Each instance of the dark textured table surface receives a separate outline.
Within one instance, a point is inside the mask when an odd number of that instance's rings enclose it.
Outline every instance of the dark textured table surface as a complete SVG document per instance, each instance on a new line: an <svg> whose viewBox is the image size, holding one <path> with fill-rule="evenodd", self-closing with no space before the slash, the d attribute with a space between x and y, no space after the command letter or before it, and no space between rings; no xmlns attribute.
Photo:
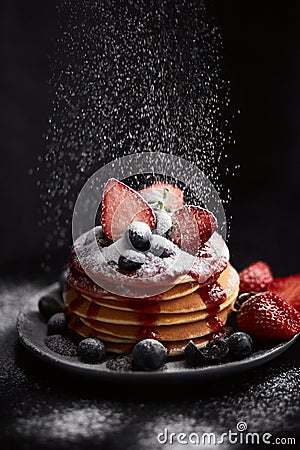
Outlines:
<svg viewBox="0 0 300 450"><path fill-rule="evenodd" d="M92 383L46 366L25 350L17 340L15 325L17 314L37 291L43 287L43 283L21 280L5 281L1 285L0 308L1 319L0 326L0 408L1 422L0 449L25 449L119 449L198 448L191 442L183 445L176 440L179 433L186 433L187 439L193 433L215 433L218 440L223 432L236 431L237 422L246 422L248 432L273 434L269 441L275 441L276 437L284 438L291 437L296 438L296 443L291 448L299 447L300 399L299 385L300 363L300 340L278 358L258 368L239 375L205 384L171 384L167 387L114 385L100 381ZM168 442L164 444L157 441L157 435L168 429ZM221 448L241 448L245 446L231 444L225 441ZM176 439L170 444L170 433L176 433Z"/></svg>

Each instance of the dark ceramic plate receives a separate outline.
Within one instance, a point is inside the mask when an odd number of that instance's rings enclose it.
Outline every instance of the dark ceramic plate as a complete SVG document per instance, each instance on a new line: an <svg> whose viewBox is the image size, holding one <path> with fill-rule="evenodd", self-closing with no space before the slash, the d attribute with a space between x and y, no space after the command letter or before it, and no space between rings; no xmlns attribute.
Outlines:
<svg viewBox="0 0 300 450"><path fill-rule="evenodd" d="M17 331L20 342L38 358L51 365L65 370L75 374L91 378L111 381L142 382L148 382L163 383L173 381L187 382L222 377L234 374L257 367L275 358L289 348L296 340L299 334L287 341L254 352L251 356L240 361L230 362L213 366L207 366L195 369L186 367L183 358L175 358L167 362L163 370L151 372L147 372L126 370L110 370L106 365L108 361L116 356L109 357L101 363L94 365L82 363L77 357L69 357L63 356L52 351L45 345L44 340L46 336L46 324L41 318L37 306L39 297L57 287L57 284L42 292L35 298L31 299L31 304L24 310L19 313L17 321Z"/></svg>

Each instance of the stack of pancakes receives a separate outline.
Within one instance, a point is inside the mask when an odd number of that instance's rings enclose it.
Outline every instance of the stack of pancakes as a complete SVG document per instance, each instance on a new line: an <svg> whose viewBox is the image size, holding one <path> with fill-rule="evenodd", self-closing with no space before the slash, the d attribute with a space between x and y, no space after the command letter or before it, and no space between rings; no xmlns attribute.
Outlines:
<svg viewBox="0 0 300 450"><path fill-rule="evenodd" d="M168 349L169 355L178 355L183 353L186 346L191 339L199 347L204 346L212 337L213 333L222 329L237 297L239 288L239 275L229 262L226 268L214 283L202 285L190 278L186 278L168 290L155 297L139 298L127 298L102 290L85 275L74 268L70 267L64 296L64 300L70 315L69 327L83 337L97 337L105 342L107 351L117 353L129 353L137 341L146 338L153 338L158 340Z"/></svg>

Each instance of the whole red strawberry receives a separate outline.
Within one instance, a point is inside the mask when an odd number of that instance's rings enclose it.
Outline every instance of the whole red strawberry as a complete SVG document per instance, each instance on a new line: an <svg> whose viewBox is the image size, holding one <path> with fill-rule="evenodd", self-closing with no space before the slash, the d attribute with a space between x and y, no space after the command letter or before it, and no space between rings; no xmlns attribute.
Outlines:
<svg viewBox="0 0 300 450"><path fill-rule="evenodd" d="M269 285L268 290L275 293L285 299L289 303L293 306L300 312L300 274L296 274L285 277L279 278L275 278L271 284Z"/></svg>
<svg viewBox="0 0 300 450"><path fill-rule="evenodd" d="M258 261L251 264L245 268L239 273L240 283L240 293L251 292L262 292L267 290L269 285L273 280L273 276L270 268L268 264L262 261Z"/></svg>
<svg viewBox="0 0 300 450"><path fill-rule="evenodd" d="M259 339L271 340L278 339L288 339L292 337L300 331L300 313L294 307L274 293L268 292L259 293L251 297L243 303L237 313L237 323L239 330L247 333L254 338Z"/></svg>

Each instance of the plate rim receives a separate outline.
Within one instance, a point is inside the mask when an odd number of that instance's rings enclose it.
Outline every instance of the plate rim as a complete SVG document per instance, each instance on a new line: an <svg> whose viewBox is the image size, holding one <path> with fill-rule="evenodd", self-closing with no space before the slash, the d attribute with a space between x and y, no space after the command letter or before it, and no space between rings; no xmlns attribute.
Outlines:
<svg viewBox="0 0 300 450"><path fill-rule="evenodd" d="M256 357L246 358L238 361L234 361L212 366L208 366L197 368L179 368L154 371L120 371L100 368L96 365L86 364L77 360L57 354L49 349L39 346L29 338L25 325L30 322L34 327L38 326L29 315L34 313L39 314L38 309L35 310L31 307L24 307L18 314L16 324L16 329L19 342L29 351L42 361L63 370L66 370L75 374L113 381L150 382L183 381L183 379L187 381L203 380L205 378L216 378L246 371L264 364L278 356L290 347L298 338L300 333L294 336L290 339L279 343L269 349L258 351ZM175 361L169 361L170 364Z"/></svg>

